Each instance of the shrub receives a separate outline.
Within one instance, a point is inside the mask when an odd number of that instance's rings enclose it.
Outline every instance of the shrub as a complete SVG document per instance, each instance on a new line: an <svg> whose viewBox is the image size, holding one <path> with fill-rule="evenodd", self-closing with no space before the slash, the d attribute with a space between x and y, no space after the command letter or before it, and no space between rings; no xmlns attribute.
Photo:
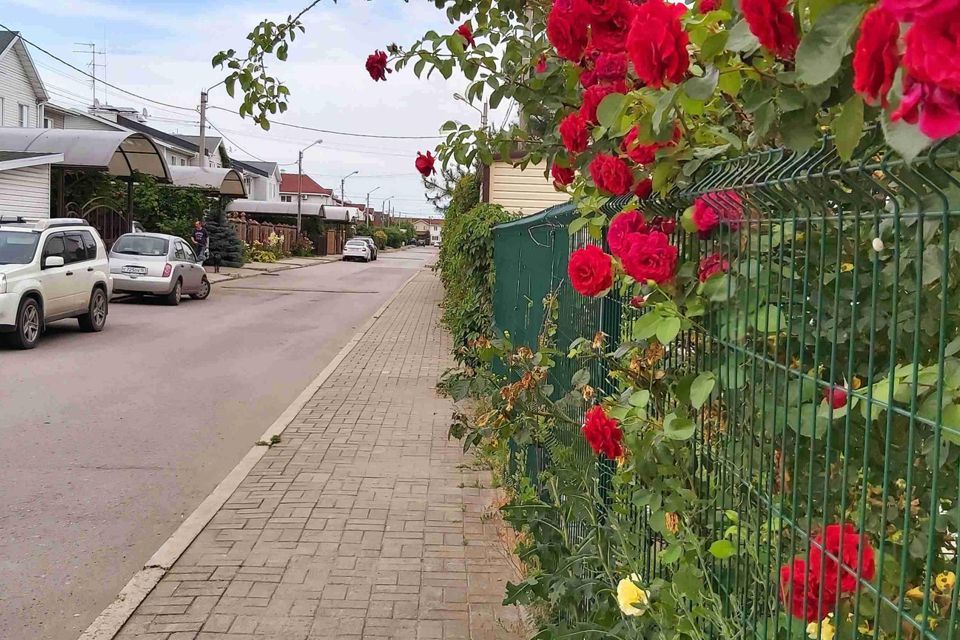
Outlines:
<svg viewBox="0 0 960 640"><path fill-rule="evenodd" d="M373 234L373 238L378 249L382 249L386 246L387 242L387 234L382 230L377 229Z"/></svg>
<svg viewBox="0 0 960 640"><path fill-rule="evenodd" d="M314 255L315 248L313 243L307 235L301 234L295 244L294 243L293 255L300 257L308 257Z"/></svg>

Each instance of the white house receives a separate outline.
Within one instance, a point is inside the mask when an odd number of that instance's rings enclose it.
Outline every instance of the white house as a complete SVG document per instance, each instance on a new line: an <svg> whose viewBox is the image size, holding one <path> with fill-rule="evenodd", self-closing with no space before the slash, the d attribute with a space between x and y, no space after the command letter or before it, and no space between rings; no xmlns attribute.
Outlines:
<svg viewBox="0 0 960 640"><path fill-rule="evenodd" d="M278 163L272 162L246 161L231 160L232 167L242 172L247 187L248 199L252 200L270 202L281 202L281 173Z"/></svg>
<svg viewBox="0 0 960 640"><path fill-rule="evenodd" d="M307 175L303 174L281 173L280 199L284 202L296 202L298 192L304 202L314 202L321 205L333 206L341 203L334 198L332 189L324 188Z"/></svg>

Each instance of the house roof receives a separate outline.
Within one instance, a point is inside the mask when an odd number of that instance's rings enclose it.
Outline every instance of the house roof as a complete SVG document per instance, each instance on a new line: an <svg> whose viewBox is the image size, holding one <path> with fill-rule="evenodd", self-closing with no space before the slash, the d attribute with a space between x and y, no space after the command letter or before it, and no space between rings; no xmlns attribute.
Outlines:
<svg viewBox="0 0 960 640"><path fill-rule="evenodd" d="M205 140L205 154L212 157L216 152L222 141L221 137L213 136L207 136ZM199 136L176 136L191 143L197 148L199 148Z"/></svg>
<svg viewBox="0 0 960 640"><path fill-rule="evenodd" d="M144 133L155 139L180 148L192 153L197 153L199 149L197 144L186 139L186 137L182 137L167 133L131 119L126 118L122 116L117 116L117 124L124 128Z"/></svg>
<svg viewBox="0 0 960 640"><path fill-rule="evenodd" d="M39 73L27 48L20 37L19 32L0 30L0 58L11 51L15 51L20 58L21 63L37 97L40 101L45 102L49 100L49 95L46 90Z"/></svg>
<svg viewBox="0 0 960 640"><path fill-rule="evenodd" d="M253 161L248 161L244 164L260 169L267 175L271 175L277 170L279 165L275 162Z"/></svg>
<svg viewBox="0 0 960 640"><path fill-rule="evenodd" d="M305 174L282 173L281 178L280 193L294 193L315 194L332 196L334 191L323 187L317 183L309 176ZM298 178L301 179L298 189Z"/></svg>
<svg viewBox="0 0 960 640"><path fill-rule="evenodd" d="M82 110L55 104L55 103L47 102L44 107L45 112L59 113L65 115L69 115L78 117L82 117L101 124L111 129L120 130L124 128L115 122L94 114L89 113Z"/></svg>
<svg viewBox="0 0 960 640"><path fill-rule="evenodd" d="M216 168L184 166L170 166L171 179L174 186L198 188L223 195L245 198L247 195L244 182L241 176L235 169L227 168Z"/></svg>
<svg viewBox="0 0 960 640"><path fill-rule="evenodd" d="M234 168L238 168L245 171L266 177L268 177L272 174L256 165L276 164L274 163L261 163L247 162L231 159L231 164Z"/></svg>
<svg viewBox="0 0 960 640"><path fill-rule="evenodd" d="M0 171L57 163L64 160L63 154L57 153L40 153L22 152L0 151Z"/></svg>

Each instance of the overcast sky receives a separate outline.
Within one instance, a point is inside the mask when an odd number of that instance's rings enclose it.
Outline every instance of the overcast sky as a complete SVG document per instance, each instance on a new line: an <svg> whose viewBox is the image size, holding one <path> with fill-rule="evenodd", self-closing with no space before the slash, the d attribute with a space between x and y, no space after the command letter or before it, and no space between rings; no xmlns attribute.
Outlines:
<svg viewBox="0 0 960 640"><path fill-rule="evenodd" d="M207 0L0 0L0 23L22 32L27 39L83 69L91 59L76 43L93 42L106 50L106 80L118 86L151 99L196 109L201 88L220 82L224 73L211 68L210 59L220 49L244 50L245 34L264 17L279 19L307 5L307 0L234 0L226 3ZM427 0L342 0L338 4L323 2L304 18L308 32L291 47L288 61L271 70L291 88L291 107L280 121L332 130L383 135L436 135L443 121L453 119L476 124L478 112L452 98L465 87L462 77L445 81L437 74L429 81L416 79L410 70L388 75L388 82L373 83L363 67L367 54L391 42L407 45L427 30L452 31L455 27ZM276 127L267 132L235 115L236 105L220 87L210 94L210 104L230 108L232 113L211 109L208 119L226 134L231 157L243 160L256 158L283 163L296 162L298 149L322 137L323 144L306 152L303 169L324 186L340 189L340 177L355 170L360 172L346 181L346 197L363 203L367 192L377 188L370 200L379 210L384 198L395 195L394 205L400 212L419 216L432 212L412 163L418 150L433 148L437 140L403 141L362 139ZM86 107L93 97L89 80L33 48L32 53L54 102L74 107ZM113 105L148 109L150 126L174 132L197 135L198 116L188 111L162 107L100 87L97 98Z"/></svg>

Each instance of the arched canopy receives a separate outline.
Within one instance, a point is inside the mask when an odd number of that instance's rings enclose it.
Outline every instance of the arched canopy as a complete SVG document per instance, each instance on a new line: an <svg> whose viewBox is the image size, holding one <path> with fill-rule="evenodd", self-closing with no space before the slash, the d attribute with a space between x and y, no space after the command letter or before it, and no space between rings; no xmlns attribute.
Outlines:
<svg viewBox="0 0 960 640"><path fill-rule="evenodd" d="M276 202L245 200L234 200L227 205L224 211L229 212L250 214L297 216L297 202ZM324 205L315 202L301 201L300 216L313 217L319 217L329 221L352 223L359 219L359 211L354 207L347 207Z"/></svg>
<svg viewBox="0 0 960 640"><path fill-rule="evenodd" d="M60 167L104 170L113 176L128 177L135 172L153 176L163 182L171 182L170 171L162 153L153 140L145 134L126 131L121 131L3 127L0 131L0 149L7 151L63 154L64 160L55 165Z"/></svg>
<svg viewBox="0 0 960 640"><path fill-rule="evenodd" d="M199 188L205 190L215 192L221 195L245 198L247 194L244 181L241 176L236 170L229 168L214 168L183 166L170 166L170 170L173 186Z"/></svg>

